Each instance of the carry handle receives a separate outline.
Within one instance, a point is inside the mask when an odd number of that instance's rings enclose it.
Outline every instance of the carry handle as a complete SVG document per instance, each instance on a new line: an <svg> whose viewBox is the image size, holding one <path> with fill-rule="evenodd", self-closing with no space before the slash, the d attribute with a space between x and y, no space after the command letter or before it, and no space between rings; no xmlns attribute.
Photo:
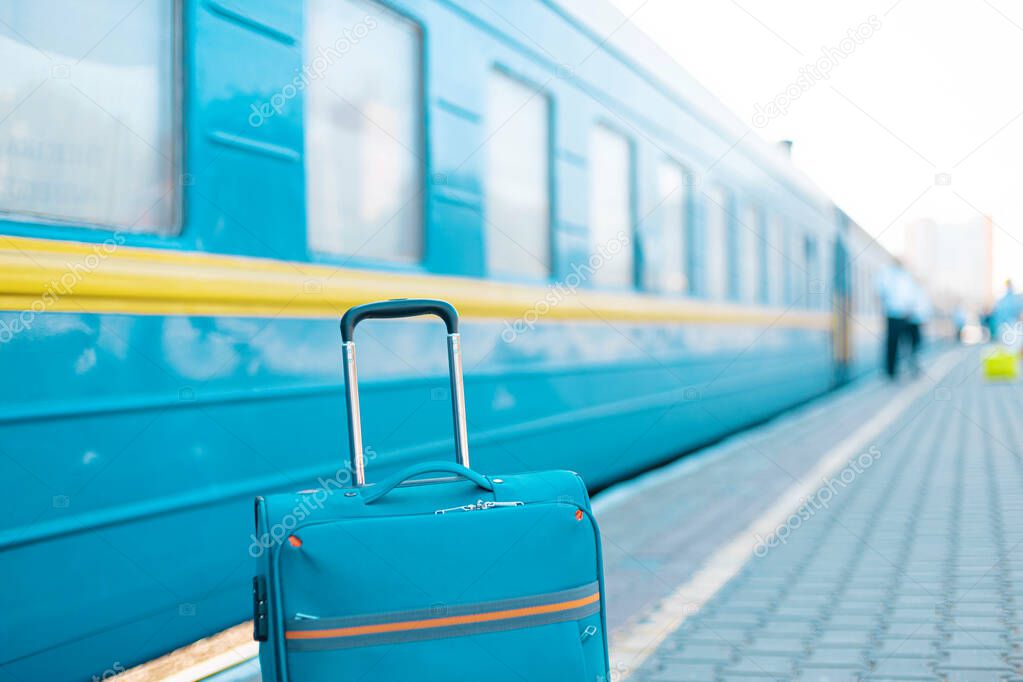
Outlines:
<svg viewBox="0 0 1023 682"><path fill-rule="evenodd" d="M458 313L451 304L444 301L431 299L392 299L356 306L348 310L341 319L342 341L346 343L353 340L355 328L362 321L368 319L388 319L412 317L426 315L435 315L444 321L449 335L458 333Z"/></svg>
<svg viewBox="0 0 1023 682"><path fill-rule="evenodd" d="M410 466L396 474L386 481L374 486L372 490L363 494L364 504L370 504L378 500L408 480L426 473L450 473L464 478L474 483L480 488L487 491L493 491L493 484L484 476L464 466L451 462L426 462Z"/></svg>
<svg viewBox="0 0 1023 682"><path fill-rule="evenodd" d="M394 299L352 307L341 319L343 371L345 383L351 464L354 482L357 487L365 486L365 469L363 449L355 347L353 338L355 327L364 319L412 317L429 314L438 315L445 323L448 331L447 338L449 372L457 463L469 468L469 460L460 341L457 312L451 304L441 300L423 299Z"/></svg>

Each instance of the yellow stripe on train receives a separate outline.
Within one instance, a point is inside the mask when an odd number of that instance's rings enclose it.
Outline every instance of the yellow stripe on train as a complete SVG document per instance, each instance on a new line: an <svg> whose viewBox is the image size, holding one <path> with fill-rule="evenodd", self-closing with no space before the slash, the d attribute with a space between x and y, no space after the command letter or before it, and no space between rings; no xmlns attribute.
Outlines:
<svg viewBox="0 0 1023 682"><path fill-rule="evenodd" d="M830 330L834 321L831 312L796 310L674 298L649 294L602 292L558 286L523 285L460 277L396 273L248 257L130 247L111 240L103 243L85 243L0 235L0 309L12 311L263 317L336 318L351 306L378 299L408 297L438 298L452 302L465 317L514 320L532 315L546 319L672 323L693 322Z"/></svg>

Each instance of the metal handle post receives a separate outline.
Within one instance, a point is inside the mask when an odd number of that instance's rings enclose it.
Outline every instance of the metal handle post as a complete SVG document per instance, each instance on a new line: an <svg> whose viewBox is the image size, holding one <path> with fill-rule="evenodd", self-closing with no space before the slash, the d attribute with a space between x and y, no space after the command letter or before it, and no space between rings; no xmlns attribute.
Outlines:
<svg viewBox="0 0 1023 682"><path fill-rule="evenodd" d="M450 330L447 336L449 370L455 444L457 462L466 468L470 467L460 339L460 335L457 331L457 314L448 303L433 301L415 301L414 305L402 302L400 308L396 302L386 302L353 308L342 321L343 339L343 373L346 389L346 402L349 431L350 465L355 486L362 487L366 484L355 345L353 339L355 326L362 319L381 316L400 317L421 314L425 307L430 314L440 309ZM384 305L383 312L376 308Z"/></svg>
<svg viewBox="0 0 1023 682"><path fill-rule="evenodd" d="M456 455L458 463L465 467L470 468L469 456L462 367L460 341L460 333L448 334L448 353L452 408L455 437Z"/></svg>
<svg viewBox="0 0 1023 682"><path fill-rule="evenodd" d="M347 393L346 398L350 452L350 464L355 486L360 487L365 486L365 469L361 425L361 415L359 397L355 345L353 341L345 341L343 345L343 374Z"/></svg>

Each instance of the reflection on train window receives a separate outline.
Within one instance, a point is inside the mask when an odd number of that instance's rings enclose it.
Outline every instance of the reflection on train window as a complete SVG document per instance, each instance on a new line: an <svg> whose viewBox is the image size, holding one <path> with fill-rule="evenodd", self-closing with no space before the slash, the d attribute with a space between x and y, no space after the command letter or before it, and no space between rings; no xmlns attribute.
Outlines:
<svg viewBox="0 0 1023 682"><path fill-rule="evenodd" d="M871 269L867 271L864 286L864 290L865 312L869 314L880 312L880 302L876 292L875 286L876 278L875 271Z"/></svg>
<svg viewBox="0 0 1023 682"><path fill-rule="evenodd" d="M490 74L487 93L486 130L485 221L486 259L488 274L500 276L547 278L551 271L551 255L549 177L549 102L544 93L495 70Z"/></svg>
<svg viewBox="0 0 1023 682"><path fill-rule="evenodd" d="M82 225L119 228L125 231L169 234L177 230L176 154L178 141L175 108L175 5L173 0L154 0L140 4L134 0L111 0L101 3L60 3L48 2L5 2L0 5L0 114L5 117L0 128L0 212Z"/></svg>
<svg viewBox="0 0 1023 682"><path fill-rule="evenodd" d="M649 274L645 276L645 287L666 293L682 293L688 289L687 255L688 228L686 213L688 194L685 172L682 166L672 160L661 160L657 170L657 190L653 200L655 204L645 219L647 248L644 254L644 271Z"/></svg>
<svg viewBox="0 0 1023 682"><path fill-rule="evenodd" d="M867 270L863 268L859 268L859 312L862 314L871 313L871 273Z"/></svg>
<svg viewBox="0 0 1023 682"><path fill-rule="evenodd" d="M421 87L421 32L414 23L367 0L308 0L306 16L306 62L311 63L323 46L335 46L339 36L364 35L324 70L322 76L309 81L305 99L305 163L308 243L313 251L364 258L410 262L420 260L423 252Z"/></svg>
<svg viewBox="0 0 1023 682"><path fill-rule="evenodd" d="M812 236L805 236L803 245L804 255L804 276L802 293L805 307L810 308L820 307L820 295L822 291L821 274L817 242Z"/></svg>
<svg viewBox="0 0 1023 682"><path fill-rule="evenodd" d="M870 313L877 314L882 312L882 305L877 291L878 273L877 269L871 269L867 290L868 294L866 299L869 301L868 310Z"/></svg>
<svg viewBox="0 0 1023 682"><path fill-rule="evenodd" d="M862 312L869 314L874 312L873 277L873 272L867 267L862 273L862 285L861 296L863 301Z"/></svg>
<svg viewBox="0 0 1023 682"><path fill-rule="evenodd" d="M823 310L829 309L832 305L833 287L836 281L837 273L833 272L833 263L836 247L834 239L826 238L822 241L823 247L819 252L819 282L817 287L819 304L819 308Z"/></svg>
<svg viewBox="0 0 1023 682"><path fill-rule="evenodd" d="M740 299L747 303L755 303L760 301L761 281L761 253L762 241L760 237L759 213L753 206L747 205L744 209L737 227L738 242L739 284Z"/></svg>
<svg viewBox="0 0 1023 682"><path fill-rule="evenodd" d="M788 232L788 272L787 283L788 289L785 303L794 307L802 307L806 305L807 300L805 283L807 276L804 240L801 230L794 226L790 226Z"/></svg>
<svg viewBox="0 0 1023 682"><path fill-rule="evenodd" d="M728 245L728 195L722 187L713 187L705 193L706 203L706 248L705 252L706 274L706 293L709 298L717 300L725 299L728 293L730 279Z"/></svg>
<svg viewBox="0 0 1023 682"><path fill-rule="evenodd" d="M864 314L869 312L870 298L868 273L862 268L857 268L858 283L857 292L860 302L858 308L859 313Z"/></svg>
<svg viewBox="0 0 1023 682"><path fill-rule="evenodd" d="M849 263L847 288L850 310L855 314L860 312L860 286L861 286L859 269L855 264Z"/></svg>
<svg viewBox="0 0 1023 682"><path fill-rule="evenodd" d="M623 136L604 126L598 125L592 129L589 146L589 223L591 239L591 257L601 257L601 266L595 269L593 279L596 284L614 287L630 287L634 286L632 204L632 167L630 142Z"/></svg>
<svg viewBox="0 0 1023 682"><path fill-rule="evenodd" d="M861 301L860 312L864 314L869 314L872 310L872 291L869 271L861 269L860 276L861 283L860 290Z"/></svg>
<svg viewBox="0 0 1023 682"><path fill-rule="evenodd" d="M785 284L787 273L787 260L785 250L785 235L784 226L779 216L771 216L768 222L765 248L767 252L767 263L768 303L779 306L785 304Z"/></svg>
<svg viewBox="0 0 1023 682"><path fill-rule="evenodd" d="M857 310L862 314L869 313L869 295L868 290L870 286L869 271L864 267L858 267L858 286L856 292L859 297L860 303Z"/></svg>
<svg viewBox="0 0 1023 682"><path fill-rule="evenodd" d="M855 314L860 312L860 296L861 284L859 268L852 264L849 265L847 287L849 303L848 304L852 312Z"/></svg>

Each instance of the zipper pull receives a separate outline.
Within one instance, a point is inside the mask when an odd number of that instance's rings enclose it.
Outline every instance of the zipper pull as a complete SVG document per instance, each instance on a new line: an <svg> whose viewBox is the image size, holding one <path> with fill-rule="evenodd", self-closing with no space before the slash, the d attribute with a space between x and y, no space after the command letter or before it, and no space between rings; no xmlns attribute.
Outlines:
<svg viewBox="0 0 1023 682"><path fill-rule="evenodd" d="M511 507L524 506L525 503L521 501L509 501L505 502L487 501L480 499L474 504L460 506L435 510L435 514L443 514L451 512L466 511L464 512L490 509L500 507Z"/></svg>
<svg viewBox="0 0 1023 682"><path fill-rule="evenodd" d="M462 505L464 506L459 506L435 510L434 514L445 514L450 512L465 511L472 511L476 509L475 505Z"/></svg>
<svg viewBox="0 0 1023 682"><path fill-rule="evenodd" d="M319 620L318 616L306 614L304 613L296 612L293 617L293 620Z"/></svg>
<svg viewBox="0 0 1023 682"><path fill-rule="evenodd" d="M511 507L524 506L524 502L520 501L504 501L500 502L496 501L489 501L483 503L483 508L488 509L502 507Z"/></svg>

